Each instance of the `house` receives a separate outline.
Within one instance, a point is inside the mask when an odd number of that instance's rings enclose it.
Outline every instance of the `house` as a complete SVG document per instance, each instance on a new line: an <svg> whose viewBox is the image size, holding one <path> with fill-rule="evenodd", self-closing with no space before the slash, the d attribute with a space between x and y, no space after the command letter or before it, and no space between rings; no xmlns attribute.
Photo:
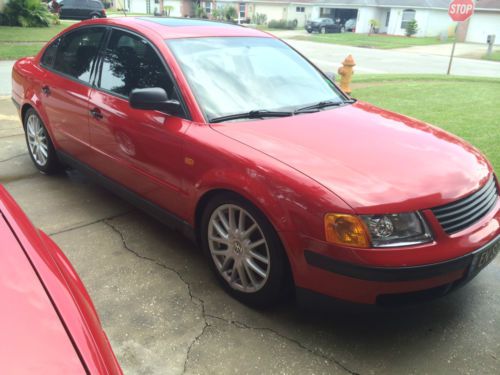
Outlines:
<svg viewBox="0 0 500 375"><path fill-rule="evenodd" d="M487 35L496 35L495 45L500 45L500 0L477 0L474 14L468 21L464 23L460 29L462 34L459 38L460 41L479 43L486 43Z"/></svg>
<svg viewBox="0 0 500 375"><path fill-rule="evenodd" d="M114 0L114 8L118 10L126 9L129 13L143 13L150 14L161 13L162 4L165 13L172 17L180 17L184 15L186 11L183 12L184 8L191 6L191 1L187 0L163 0L163 4L159 0ZM189 7L186 14L190 13Z"/></svg>

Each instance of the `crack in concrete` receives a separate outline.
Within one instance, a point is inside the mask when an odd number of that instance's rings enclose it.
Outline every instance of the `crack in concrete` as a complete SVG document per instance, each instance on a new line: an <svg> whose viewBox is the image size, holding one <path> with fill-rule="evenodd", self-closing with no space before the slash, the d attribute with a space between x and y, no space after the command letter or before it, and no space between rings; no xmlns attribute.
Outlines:
<svg viewBox="0 0 500 375"><path fill-rule="evenodd" d="M14 156L4 159L0 160L0 163L6 162L19 157L26 155L29 155L26 152L21 154L15 155Z"/></svg>
<svg viewBox="0 0 500 375"><path fill-rule="evenodd" d="M201 315L204 323L203 327L197 336L192 340L187 349L186 356L183 367L183 373L187 372L187 366L191 352L193 346L205 332L209 325L209 324L206 318L205 306L205 302L200 298L193 295L190 283L186 281L180 272L174 268L168 266L152 258L143 255L131 248L127 243L125 238L123 234L116 226L108 221L112 219L104 219L103 222L107 225L116 233L120 236L124 248L137 257L141 259L149 261L160 267L161 267L176 274L179 279L184 283L187 289L191 302L196 306L200 307L201 311Z"/></svg>
<svg viewBox="0 0 500 375"><path fill-rule="evenodd" d="M265 327L257 327L251 326L245 323L238 321L229 320L222 317L210 314L206 314L206 317L222 321L226 323L234 326L240 329L244 329L262 331L268 332L273 334L296 345L300 348L308 352L313 355L321 358L326 361L330 361L345 371L352 375L360 375L360 373L354 371L348 368L344 365L338 360L330 356L324 354L316 350L314 350L304 345L304 344L297 340L282 334L275 330L271 328Z"/></svg>
<svg viewBox="0 0 500 375"><path fill-rule="evenodd" d="M126 211L111 216L96 220L91 222L79 224L75 226L70 227L54 232L48 233L49 236L52 236L68 232L86 227L92 225L102 222L104 222L107 220L111 220L130 213L131 211Z"/></svg>
<svg viewBox="0 0 500 375"><path fill-rule="evenodd" d="M222 317L207 313L205 309L205 301L193 294L190 283L186 280L178 270L163 263L159 262L155 259L143 255L129 247L123 234L116 226L108 221L112 219L104 219L103 222L111 228L116 233L120 236L124 248L139 258L145 260L149 261L165 269L175 273L178 277L186 286L190 298L193 303L201 308L201 314L204 322L204 326L197 336L192 340L188 347L184 364L182 374L186 373L192 349L206 332L207 328L211 326L207 319L210 318L221 321L234 326L240 329L247 329L268 332L275 335L296 345L300 348L315 356L319 357L326 361L330 361L346 372L352 375L360 375L360 373L354 371L345 366L339 360L308 347L299 341L282 334L268 327L254 327L242 322L229 320Z"/></svg>

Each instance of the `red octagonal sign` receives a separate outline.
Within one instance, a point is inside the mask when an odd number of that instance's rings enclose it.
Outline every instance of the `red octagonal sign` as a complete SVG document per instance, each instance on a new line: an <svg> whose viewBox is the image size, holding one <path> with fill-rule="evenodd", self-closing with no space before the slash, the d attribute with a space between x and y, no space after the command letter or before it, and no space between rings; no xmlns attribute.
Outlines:
<svg viewBox="0 0 500 375"><path fill-rule="evenodd" d="M450 3L448 12L453 21L460 22L465 21L473 15L474 9L474 0L454 0Z"/></svg>

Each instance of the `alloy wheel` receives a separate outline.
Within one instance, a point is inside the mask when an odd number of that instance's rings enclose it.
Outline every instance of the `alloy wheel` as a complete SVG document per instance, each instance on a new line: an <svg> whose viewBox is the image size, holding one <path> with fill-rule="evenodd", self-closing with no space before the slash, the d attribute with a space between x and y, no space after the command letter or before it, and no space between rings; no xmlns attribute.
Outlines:
<svg viewBox="0 0 500 375"><path fill-rule="evenodd" d="M246 293L253 293L259 290L265 285L270 273L270 254L267 241L260 226L250 213L241 207L233 204L223 204L215 209L210 216L208 227L208 241L210 253L218 271L231 288Z"/></svg>
<svg viewBox="0 0 500 375"><path fill-rule="evenodd" d="M28 118L26 125L27 137L28 141L29 149L34 161L40 166L42 167L47 164L49 148L47 135L45 129L37 115L31 114Z"/></svg>

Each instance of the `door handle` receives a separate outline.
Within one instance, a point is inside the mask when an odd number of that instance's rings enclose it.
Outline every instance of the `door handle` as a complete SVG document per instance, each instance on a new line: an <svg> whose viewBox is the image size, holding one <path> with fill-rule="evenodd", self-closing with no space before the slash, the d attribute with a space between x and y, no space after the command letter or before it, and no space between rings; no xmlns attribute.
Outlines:
<svg viewBox="0 0 500 375"><path fill-rule="evenodd" d="M51 91L49 86L48 85L44 85L43 87L42 85L42 89L41 87L43 93L48 96L49 94L50 96Z"/></svg>
<svg viewBox="0 0 500 375"><path fill-rule="evenodd" d="M95 107L89 111L91 116L95 118L96 119L102 119L103 117L103 116L99 108Z"/></svg>

